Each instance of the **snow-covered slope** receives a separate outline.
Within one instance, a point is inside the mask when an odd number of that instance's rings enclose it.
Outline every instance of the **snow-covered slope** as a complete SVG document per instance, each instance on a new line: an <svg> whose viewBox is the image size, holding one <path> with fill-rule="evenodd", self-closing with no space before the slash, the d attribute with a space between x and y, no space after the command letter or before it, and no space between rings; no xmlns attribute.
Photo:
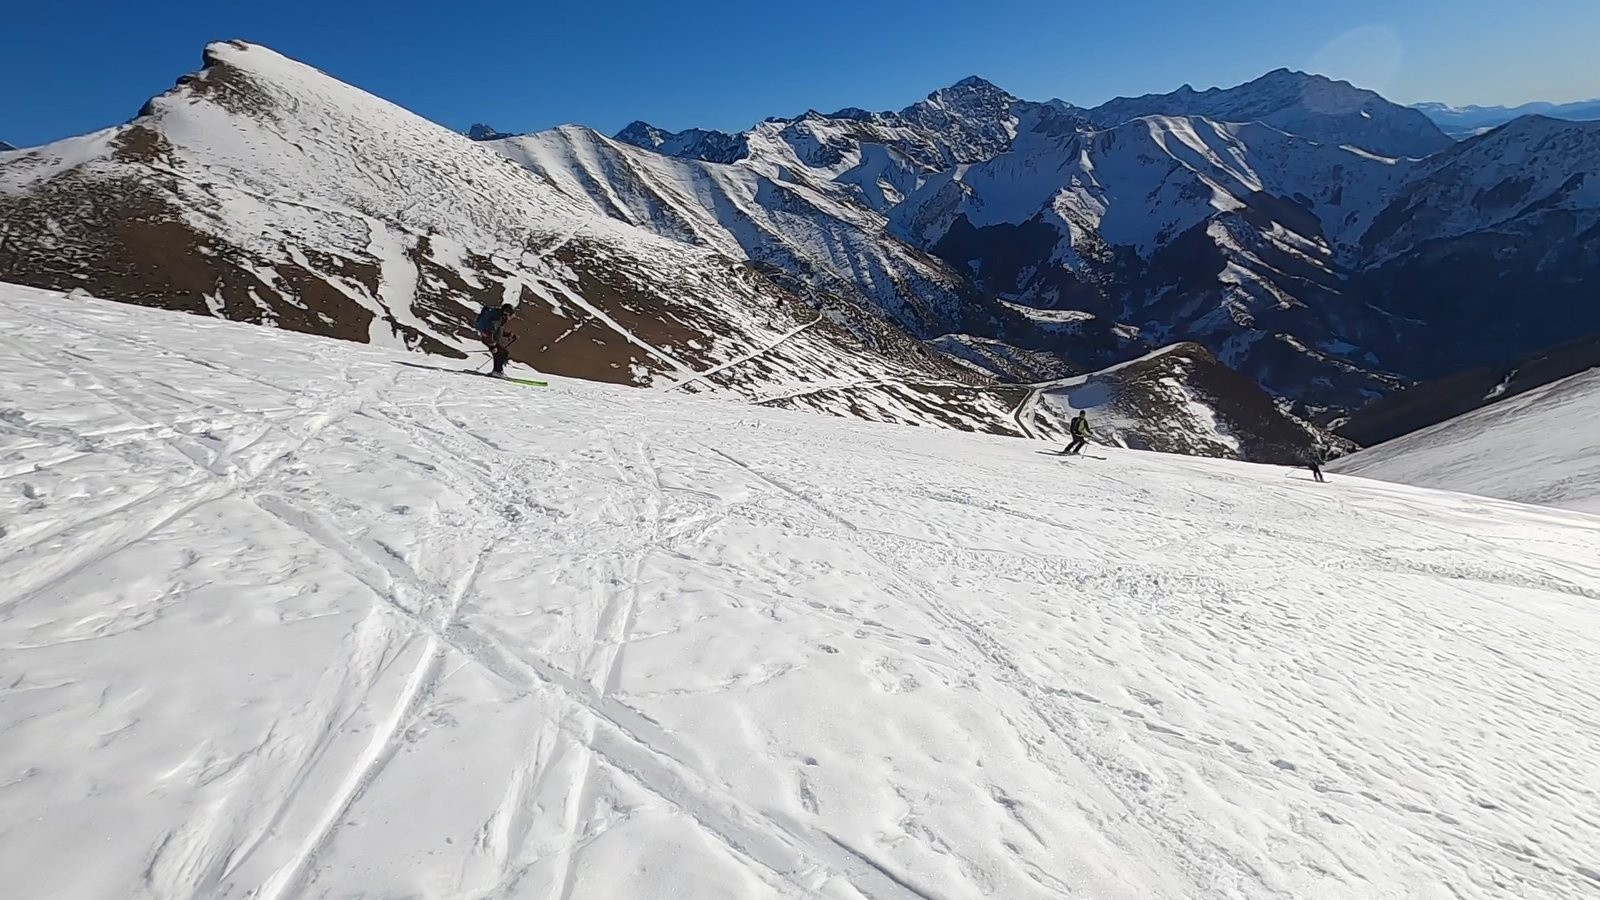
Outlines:
<svg viewBox="0 0 1600 900"><path fill-rule="evenodd" d="M587 128L571 126L489 145L534 172L576 202L587 205L596 216L608 216L671 238L792 274L822 294L853 297L857 308L877 308L911 332L930 336L962 330L973 321L994 329L998 310L971 291L962 278L937 259L890 236L884 216L858 202L855 192L829 179L814 177L801 166L774 164L768 154L729 165L663 155L607 138Z"/></svg>
<svg viewBox="0 0 1600 900"><path fill-rule="evenodd" d="M1382 198L1404 183L1410 164L1340 147L1326 146L1259 124L1228 124L1207 119L1154 116L1102 131L1063 130L1046 121L1020 134L1012 149L983 163L967 166L933 183L898 209L907 229L933 243L948 230L950 218L963 214L974 227L1026 222L1036 216L1053 214L1078 230L1115 245L1133 247L1145 256L1216 213L1243 210L1258 193L1290 199L1315 218L1306 224L1291 219L1288 224L1301 227L1303 243L1337 247L1352 243L1368 225ZM964 188L955 206L929 200L948 191L951 181Z"/></svg>
<svg viewBox="0 0 1600 900"><path fill-rule="evenodd" d="M790 414L557 378L542 392L410 367L407 353L85 300L64 320L59 299L10 288L0 299L0 585L0 881L12 897L711 897L958 898L1579 897L1600 888L1600 831L1590 794L1599 775L1600 519L1351 479L1320 487L1281 469L1109 450L1104 460L1056 461L1049 445Z"/></svg>
<svg viewBox="0 0 1600 900"><path fill-rule="evenodd" d="M1362 451L1334 464L1336 471L1413 485L1473 493L1527 503L1544 504L1600 514L1600 400L1600 369L1593 369ZM1600 558L1600 542L1590 548L1591 557Z"/></svg>
<svg viewBox="0 0 1600 900"><path fill-rule="evenodd" d="M1259 122L1314 141L1338 145L1347 144L1387 157L1423 157L1450 147L1451 139L1420 111L1391 103L1376 93L1318 75L1278 69L1251 82L1230 88L1213 88L1197 93L1188 84L1171 93L1113 100L1086 112L1089 119L1105 127L1148 116L1197 116L1224 122Z"/></svg>

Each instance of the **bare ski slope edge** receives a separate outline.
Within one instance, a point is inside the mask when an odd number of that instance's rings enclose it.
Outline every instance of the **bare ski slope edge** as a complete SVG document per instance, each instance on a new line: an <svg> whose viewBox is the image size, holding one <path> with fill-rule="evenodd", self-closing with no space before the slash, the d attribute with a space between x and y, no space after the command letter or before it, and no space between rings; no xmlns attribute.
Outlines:
<svg viewBox="0 0 1600 900"><path fill-rule="evenodd" d="M1600 892L1600 721L1600 521L1589 516L1346 478L1318 487L1296 471L1105 449L1102 460L1055 460L1036 442L873 425L558 379L542 390L409 366L402 353L26 289L0 287L0 880L9 896L255 898L722 897L935 898L1576 897Z"/></svg>

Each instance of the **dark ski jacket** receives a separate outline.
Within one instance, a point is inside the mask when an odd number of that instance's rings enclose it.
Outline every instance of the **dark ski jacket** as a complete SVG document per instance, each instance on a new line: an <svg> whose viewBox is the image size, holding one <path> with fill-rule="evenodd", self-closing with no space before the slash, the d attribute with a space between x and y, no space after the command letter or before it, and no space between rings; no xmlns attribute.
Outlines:
<svg viewBox="0 0 1600 900"><path fill-rule="evenodd" d="M506 343L505 327L508 317L502 309L495 309L486 314L483 324L485 326L480 332L480 338L485 343L493 347L503 347Z"/></svg>

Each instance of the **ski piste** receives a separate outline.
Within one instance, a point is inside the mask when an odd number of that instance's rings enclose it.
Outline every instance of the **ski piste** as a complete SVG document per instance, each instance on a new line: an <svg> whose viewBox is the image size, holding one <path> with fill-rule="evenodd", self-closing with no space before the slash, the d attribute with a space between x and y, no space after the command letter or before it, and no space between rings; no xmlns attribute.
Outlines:
<svg viewBox="0 0 1600 900"><path fill-rule="evenodd" d="M535 387L548 387L548 382L543 380L520 378L510 376L496 375L490 372L483 372L472 369L457 369L403 361L399 363L408 367L457 374L466 374Z"/></svg>
<svg viewBox="0 0 1600 900"><path fill-rule="evenodd" d="M1589 721L1600 702L1600 517L1354 478L1307 493L1269 466L1125 450L1079 472L1051 473L1030 456L1062 445L943 429L899 427L577 380L528 396L399 364L404 359L460 371L471 362L0 284L0 399L0 466L0 879L5 897L196 897L231 900L374 896L543 894L635 900L664 896L1056 900L1060 897L1404 897L1448 892L1467 900L1593 898L1600 836L1591 792L1600 751ZM1568 406L1553 425L1527 424L1483 453L1541 467L1541 432L1591 414Z"/></svg>

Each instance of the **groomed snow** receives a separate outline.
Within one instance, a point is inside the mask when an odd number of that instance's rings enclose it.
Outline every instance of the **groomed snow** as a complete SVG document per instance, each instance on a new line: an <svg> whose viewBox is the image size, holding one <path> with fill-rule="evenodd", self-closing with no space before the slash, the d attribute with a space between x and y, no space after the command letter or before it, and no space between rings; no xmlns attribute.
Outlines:
<svg viewBox="0 0 1600 900"><path fill-rule="evenodd" d="M1461 491L1528 503L1542 504L1600 514L1600 389L1600 369L1593 369L1371 448L1332 464L1334 469L1356 475L1419 486Z"/></svg>
<svg viewBox="0 0 1600 900"><path fill-rule="evenodd" d="M7 286L0 300L0 881L8 898L725 897L938 898L1571 897L1600 893L1600 518L1336 476L1326 487L1283 469L1107 450L1105 460L1058 461L1036 442L882 426L556 379L544 391L413 366L414 355Z"/></svg>

